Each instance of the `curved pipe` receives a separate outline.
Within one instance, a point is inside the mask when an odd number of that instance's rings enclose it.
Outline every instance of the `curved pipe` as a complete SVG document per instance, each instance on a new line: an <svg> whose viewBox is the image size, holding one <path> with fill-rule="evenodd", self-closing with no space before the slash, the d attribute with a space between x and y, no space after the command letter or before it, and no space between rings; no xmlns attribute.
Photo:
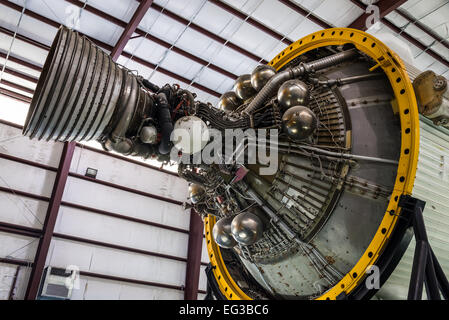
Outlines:
<svg viewBox="0 0 449 320"><path fill-rule="evenodd" d="M157 114L158 118L159 125L161 129L161 141L158 148L159 152L164 155L170 153L170 136L173 130L173 125L170 112L169 104L167 98L165 94L161 92L161 93L157 94L156 99L158 106Z"/></svg>
<svg viewBox="0 0 449 320"><path fill-rule="evenodd" d="M246 108L243 113L247 115L250 115L272 96L273 96L283 82L291 79L300 77L306 73L320 70L340 63L350 59L357 55L357 49L350 49L312 62L300 65L294 68L290 68L284 71L278 73L272 77Z"/></svg>

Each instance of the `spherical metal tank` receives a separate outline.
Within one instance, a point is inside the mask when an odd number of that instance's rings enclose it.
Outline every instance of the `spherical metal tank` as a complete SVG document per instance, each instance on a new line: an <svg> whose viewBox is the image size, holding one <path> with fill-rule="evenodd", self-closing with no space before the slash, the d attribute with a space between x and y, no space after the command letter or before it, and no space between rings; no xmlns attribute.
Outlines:
<svg viewBox="0 0 449 320"><path fill-rule="evenodd" d="M202 199L205 193L205 191L203 187L197 184L191 184L189 187L189 196L193 204L194 203L199 203Z"/></svg>
<svg viewBox="0 0 449 320"><path fill-rule="evenodd" d="M218 104L218 108L224 111L229 112L234 111L238 106L242 104L242 100L238 97L234 91L230 91L223 94L220 98Z"/></svg>
<svg viewBox="0 0 449 320"><path fill-rule="evenodd" d="M220 247L229 249L230 248L234 247L237 243L237 242L234 238L231 231L231 224L233 220L233 217L226 217L221 219L214 225L212 233L215 241Z"/></svg>
<svg viewBox="0 0 449 320"><path fill-rule="evenodd" d="M317 118L315 114L309 108L302 106L295 106L288 109L284 114L282 118L283 128L286 134L293 140L303 140L307 138L313 134L317 128Z"/></svg>
<svg viewBox="0 0 449 320"><path fill-rule="evenodd" d="M256 91L260 91L263 87L276 73L275 69L273 67L266 65L258 65L253 71L251 75L251 83L253 87Z"/></svg>
<svg viewBox="0 0 449 320"><path fill-rule="evenodd" d="M253 213L248 211L243 213L238 214L232 221L231 226L231 231L233 236L235 240L241 244L246 245L250 245L255 243L262 237L263 231L263 223L261 219L257 215Z"/></svg>
<svg viewBox="0 0 449 320"><path fill-rule="evenodd" d="M244 100L244 101L252 97L256 94L256 92L251 83L251 75L249 74L245 74L238 77L235 82L233 89L239 99Z"/></svg>
<svg viewBox="0 0 449 320"><path fill-rule="evenodd" d="M278 91L277 97L280 105L285 109L300 105L307 105L309 97L309 90L306 84L302 81L295 79L294 80L290 80L281 85Z"/></svg>

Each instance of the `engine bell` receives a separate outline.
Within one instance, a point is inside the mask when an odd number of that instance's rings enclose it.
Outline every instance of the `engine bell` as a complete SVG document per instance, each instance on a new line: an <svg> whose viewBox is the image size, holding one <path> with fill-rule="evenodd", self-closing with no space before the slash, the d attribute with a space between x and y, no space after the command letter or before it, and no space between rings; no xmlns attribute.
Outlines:
<svg viewBox="0 0 449 320"><path fill-rule="evenodd" d="M246 100L252 97L256 94L256 90L252 87L251 80L251 75L247 74L245 74L238 77L234 85L233 89L237 96L238 97L243 100Z"/></svg>
<svg viewBox="0 0 449 320"><path fill-rule="evenodd" d="M232 221L231 226L231 231L233 236L236 241L243 245L251 245L257 242L262 236L264 229L263 223L261 219L257 215L253 213L248 211L248 212L241 213L235 217Z"/></svg>
<svg viewBox="0 0 449 320"><path fill-rule="evenodd" d="M227 217L220 219L214 226L212 232L213 237L215 241L220 247L225 248L230 248L234 247L237 243L233 236L232 237L231 228L231 223L233 219L233 217Z"/></svg>
<svg viewBox="0 0 449 320"><path fill-rule="evenodd" d="M300 105L308 105L309 89L305 83L297 79L293 79L285 82L281 86L278 91L277 97L280 105L285 109Z"/></svg>
<svg viewBox="0 0 449 320"><path fill-rule="evenodd" d="M240 98L237 96L235 92L231 91L225 93L221 96L218 104L218 108L226 112L230 112L235 110L242 102Z"/></svg>
<svg viewBox="0 0 449 320"><path fill-rule="evenodd" d="M189 187L189 196L191 200L191 202L195 204L201 201L205 193L205 191L203 187L197 184L191 184Z"/></svg>
<svg viewBox="0 0 449 320"><path fill-rule="evenodd" d="M276 74L276 70L272 67L267 65L258 65L254 70L251 75L251 83L253 87L256 91L260 91L264 86L270 79L270 78Z"/></svg>
<svg viewBox="0 0 449 320"><path fill-rule="evenodd" d="M316 116L313 111L306 107L302 106L296 106L287 110L284 114L282 118L283 128L285 132L291 139L296 140L303 140L309 137L316 130L318 121Z"/></svg>

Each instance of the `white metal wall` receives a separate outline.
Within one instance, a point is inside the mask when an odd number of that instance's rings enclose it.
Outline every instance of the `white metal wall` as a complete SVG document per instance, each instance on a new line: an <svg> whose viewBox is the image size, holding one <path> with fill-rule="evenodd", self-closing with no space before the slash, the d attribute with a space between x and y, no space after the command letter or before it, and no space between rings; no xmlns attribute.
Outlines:
<svg viewBox="0 0 449 320"><path fill-rule="evenodd" d="M117 277L184 287L186 262L105 247L53 237L45 264L65 268L71 265L77 266L80 271ZM188 234L95 213L62 205L54 228L56 233L147 251L183 258L187 258ZM68 178L63 197L63 201L186 230L189 229L190 213L178 205L73 177ZM84 175L88 167L98 169L97 179L182 202L187 200L187 183L178 177L82 148L77 146L69 172ZM184 293L180 290L103 279L81 275L78 289L73 292L73 299L182 299ZM0 124L0 153L54 167L58 166L63 144L31 141L21 136L21 130L4 124ZM0 157L0 186L41 196L50 197L56 172L5 159ZM47 209L47 202L29 198L7 192L0 192L0 221L7 223L41 229ZM6 258L33 261L38 241L30 237L0 232L0 258ZM17 266L2 263L0 267L0 299L7 299ZM16 283L15 298L23 298L29 274L29 268L21 267ZM206 281L202 265L199 290L206 291ZM207 253L203 244L202 262L208 262ZM200 294L199 299L203 298L205 294Z"/></svg>
<svg viewBox="0 0 449 320"><path fill-rule="evenodd" d="M426 201L426 205L423 214L425 224L429 241L434 252L441 266L447 275L449 275L449 130L442 128L433 126L428 119L421 117L420 126L420 148L417 173L413 192L413 196L419 199ZM380 292L380 296L389 299L406 299L408 291L415 248L415 239L413 239L404 256L391 276Z"/></svg>

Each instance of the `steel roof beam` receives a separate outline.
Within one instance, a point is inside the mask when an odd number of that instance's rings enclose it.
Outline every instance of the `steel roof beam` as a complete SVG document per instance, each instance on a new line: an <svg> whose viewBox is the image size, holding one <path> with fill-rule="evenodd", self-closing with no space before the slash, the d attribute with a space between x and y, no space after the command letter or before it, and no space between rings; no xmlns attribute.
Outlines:
<svg viewBox="0 0 449 320"><path fill-rule="evenodd" d="M14 224L9 223L0 221L0 231L3 232L19 235L27 237L35 237L33 238L39 237L43 233L40 229Z"/></svg>
<svg viewBox="0 0 449 320"><path fill-rule="evenodd" d="M21 58L16 57L10 54L8 60L12 62L16 63L23 66L39 72L42 72L42 66L37 65L26 61ZM0 50L0 57L4 59L6 59L7 55L8 54Z"/></svg>
<svg viewBox="0 0 449 320"><path fill-rule="evenodd" d="M23 35L21 35L21 37L17 39L37 47L46 51L50 50L49 49L49 46L48 46L30 38ZM12 37L14 36L14 31L12 31L3 27L0 26L0 32L9 36Z"/></svg>
<svg viewBox="0 0 449 320"><path fill-rule="evenodd" d="M226 46L255 61L266 64L269 62L262 58L243 48L233 43L198 25L194 23L189 24L189 20L186 19L160 6L153 2L151 8L176 21L184 25L189 25L189 28L196 31L217 42ZM73 0L65 0L71 2L75 0ZM140 2L143 0L135 0Z"/></svg>
<svg viewBox="0 0 449 320"><path fill-rule="evenodd" d="M109 280L128 283L148 286L165 288L168 289L172 289L182 291L184 287L174 285L158 283L142 280L128 278L96 273L85 271L80 271L79 274L81 276L104 279ZM33 263L25 260L2 258L0 258L0 263L2 263L20 266L28 267L32 267ZM205 293L207 292L199 290L200 293Z"/></svg>
<svg viewBox="0 0 449 320"><path fill-rule="evenodd" d="M75 142L65 142L54 183L52 192L48 206L45 220L43 228L43 232L39 242L29 280L25 296L25 300L34 300L37 296L45 265L51 240L53 236L56 221L58 214L70 167L76 145Z"/></svg>
<svg viewBox="0 0 449 320"><path fill-rule="evenodd" d="M418 48L425 52L436 60L443 64L447 67L449 67L449 61L439 54L418 40L413 36L406 32L402 29L394 24L384 17L381 18L381 22L392 30ZM366 10L367 6L359 0L349 0L353 3L364 10Z"/></svg>
<svg viewBox="0 0 449 320"><path fill-rule="evenodd" d="M409 21L409 23L413 24L421 30L433 38L444 46L449 49L449 42L434 31L430 28L416 19L412 16L406 11L402 9L399 8L394 11L404 18Z"/></svg>
<svg viewBox="0 0 449 320"><path fill-rule="evenodd" d="M164 68L158 67L158 72L162 73L179 81L189 84L191 83L191 80L179 75ZM152 63L137 57L131 54L124 51L122 54L122 56L129 58L134 61L151 69L155 69L156 65ZM220 97L222 95L218 92L217 92L198 83L195 82L190 85L193 87L203 91L216 97ZM79 32L80 34L85 36L98 46L110 52L114 49L112 46L96 39ZM50 47L46 45L28 38L17 33L16 38L21 40L26 41L33 45L38 46L48 51ZM49 24L53 26L57 24L57 29L61 25L59 24L47 18L33 12L33 17L39 21ZM9 7L17 11L21 11L23 8L20 6L5 0L0 0L0 4L5 4ZM8 32L10 33L11 31L7 29L3 28L4 30L0 29L0 31ZM26 9L26 14L30 15L31 11Z"/></svg>
<svg viewBox="0 0 449 320"><path fill-rule="evenodd" d="M14 76L23 80L24 80L37 84L38 80L38 79L29 75L15 70L6 66L5 65L4 73L7 74ZM4 68L3 67L2 63L1 65L0 63L0 69Z"/></svg>
<svg viewBox="0 0 449 320"><path fill-rule="evenodd" d="M10 98L12 98L18 101L30 104L32 99L29 97L16 92L5 88L0 88L0 94Z"/></svg>
<svg viewBox="0 0 449 320"><path fill-rule="evenodd" d="M130 38L136 30L139 24L145 15L151 5L153 1L151 0L143 0L139 5L130 21L123 32L117 43L110 54L113 60L114 61L118 61L117 60L123 51Z"/></svg>
<svg viewBox="0 0 449 320"><path fill-rule="evenodd" d="M210 2L224 10L241 19L246 21L249 24L253 26L287 45L290 45L293 41L285 36L269 28L265 25L254 19L250 17L248 19L246 14L223 2L218 0L207 0Z"/></svg>
<svg viewBox="0 0 449 320"><path fill-rule="evenodd" d="M378 6L379 10L380 19L382 19L387 15L396 9L408 0L381 0L372 5ZM365 12L350 24L348 28L360 29L358 30L367 31L366 23L367 19L374 13L365 11L367 7L363 8L357 4L356 5L362 8Z"/></svg>
<svg viewBox="0 0 449 320"><path fill-rule="evenodd" d="M21 85L4 79L2 79L0 83L4 85L15 89L18 90L25 92L32 95L34 94L34 90L32 89Z"/></svg>
<svg viewBox="0 0 449 320"><path fill-rule="evenodd" d="M323 28L325 29L328 28L332 28L335 27L324 20L305 9L296 3L290 0L277 0L287 6L291 9Z"/></svg>
<svg viewBox="0 0 449 320"><path fill-rule="evenodd" d="M219 73L232 79L236 79L238 76L218 66L196 56L182 49L152 35L143 30L136 27L134 32L140 36L168 49L172 51L185 57L211 69ZM114 24L123 28L127 28L127 23L89 5L84 6L84 3L78 0L64 0L79 7L84 7L84 11L85 10ZM143 2L139 3L142 5Z"/></svg>
<svg viewBox="0 0 449 320"><path fill-rule="evenodd" d="M203 237L204 225L202 220L198 213L193 209L191 209L190 216L189 236L188 245L188 251L186 267L185 289L184 296L184 300L195 300L197 299L201 266L202 247L203 243Z"/></svg>

